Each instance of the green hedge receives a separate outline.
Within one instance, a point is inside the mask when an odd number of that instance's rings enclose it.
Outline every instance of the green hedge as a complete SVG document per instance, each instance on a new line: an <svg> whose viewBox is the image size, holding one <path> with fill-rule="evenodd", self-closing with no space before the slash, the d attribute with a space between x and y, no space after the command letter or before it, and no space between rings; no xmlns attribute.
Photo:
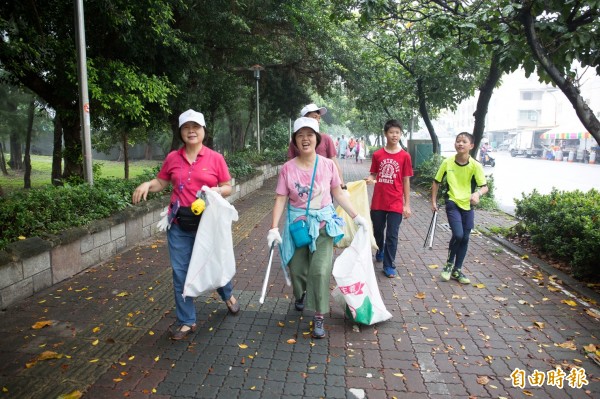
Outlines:
<svg viewBox="0 0 600 399"><path fill-rule="evenodd" d="M113 178L102 178L95 180L95 184L91 188L88 184L68 185L60 187L48 186L43 188L18 191L5 198L0 198L0 249L5 248L7 244L18 240L20 236L27 238L35 236L43 237L49 234L56 234L69 228L85 225L92 221L108 217L130 205L133 191L141 182L146 181L155 175L155 171L148 171L134 179L128 180ZM149 198L155 197L160 194L150 194Z"/></svg>
<svg viewBox="0 0 600 399"><path fill-rule="evenodd" d="M600 192L593 189L585 193L578 190L571 192L560 191L553 189L549 195L543 195L535 190L530 195L523 195L522 199L516 200L515 216L521 221L515 228L515 232L520 235L529 235L532 243L543 252L557 259L565 261L570 264L573 276L582 279L598 279L598 259L600 259Z"/></svg>
<svg viewBox="0 0 600 399"><path fill-rule="evenodd" d="M138 185L155 177L161 167L146 171L141 175L129 180L114 178L101 178L101 164L94 172L94 185L90 187L79 179L71 179L67 185L61 187L47 186L43 188L17 191L6 197L0 197L0 250L21 237L27 238L36 236L44 237L50 234L56 234L69 228L85 225L95 220L106 218L131 205L131 199L133 192ZM238 181L245 181L258 173L255 167L266 163L277 164L285 162L286 150L269 151L259 154L255 151L243 151L225 157L231 173ZM148 199L163 195L168 189L160 193L149 193Z"/></svg>

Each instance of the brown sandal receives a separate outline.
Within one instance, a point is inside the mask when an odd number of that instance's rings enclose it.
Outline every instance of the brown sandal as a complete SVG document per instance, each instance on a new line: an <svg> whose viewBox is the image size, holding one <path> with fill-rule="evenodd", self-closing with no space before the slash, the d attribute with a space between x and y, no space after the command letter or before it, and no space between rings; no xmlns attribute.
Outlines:
<svg viewBox="0 0 600 399"><path fill-rule="evenodd" d="M177 328L177 330L172 333L171 338L173 340L181 340L188 336L190 334L196 331L197 326L198 325L194 324L192 326L182 325ZM189 329L184 331L181 329L184 327L189 327Z"/></svg>
<svg viewBox="0 0 600 399"><path fill-rule="evenodd" d="M240 308L239 302L236 299L233 295L230 298L230 299L225 302L227 306L230 313L232 314L236 314L239 312Z"/></svg>

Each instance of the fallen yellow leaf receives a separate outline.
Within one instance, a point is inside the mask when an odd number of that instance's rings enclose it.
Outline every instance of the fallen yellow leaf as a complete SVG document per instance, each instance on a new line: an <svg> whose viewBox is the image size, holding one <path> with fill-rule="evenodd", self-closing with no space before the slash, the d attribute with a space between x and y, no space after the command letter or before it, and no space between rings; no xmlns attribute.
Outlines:
<svg viewBox="0 0 600 399"><path fill-rule="evenodd" d="M431 269L437 269L439 266L437 264L434 264L427 266Z"/></svg>
<svg viewBox="0 0 600 399"><path fill-rule="evenodd" d="M593 318L599 319L600 317L600 313L594 309L586 309L585 312L587 314L590 316L595 317Z"/></svg>
<svg viewBox="0 0 600 399"><path fill-rule="evenodd" d="M156 356L154 359L155 362L158 362L160 358L160 356Z"/></svg>
<svg viewBox="0 0 600 399"><path fill-rule="evenodd" d="M309 370L313 370L317 368L317 366L311 366L310 365Z"/></svg>
<svg viewBox="0 0 600 399"><path fill-rule="evenodd" d="M395 373L392 375L399 377L404 377L404 374L402 373Z"/></svg>
<svg viewBox="0 0 600 399"><path fill-rule="evenodd" d="M248 347L248 345L244 344L238 344L238 346L242 349L247 349Z"/></svg>
<svg viewBox="0 0 600 399"><path fill-rule="evenodd" d="M577 306L577 303L575 301L571 300L561 300L561 303L564 303L568 305L573 307Z"/></svg>
<svg viewBox="0 0 600 399"><path fill-rule="evenodd" d="M135 359L135 355L133 355L129 357L128 360L130 360L130 361L134 359Z"/></svg>
<svg viewBox="0 0 600 399"><path fill-rule="evenodd" d="M98 345L99 341L97 338L96 340L92 342L93 347L94 346Z"/></svg>
<svg viewBox="0 0 600 399"><path fill-rule="evenodd" d="M521 256L521 260L522 259L526 260L529 259L529 256L526 254L525 254Z"/></svg>
<svg viewBox="0 0 600 399"><path fill-rule="evenodd" d="M545 323L543 322L534 322L534 325L539 328L541 329L545 328Z"/></svg>
<svg viewBox="0 0 600 399"><path fill-rule="evenodd" d="M149 331L148 334L152 336L155 334L153 331Z"/></svg>
<svg viewBox="0 0 600 399"><path fill-rule="evenodd" d="M26 238L27 237L20 235L22 236L18 236L18 239L21 240L25 240Z"/></svg>
<svg viewBox="0 0 600 399"><path fill-rule="evenodd" d="M477 283L479 284L474 284L472 285L476 288L480 288L481 289L486 287L483 283Z"/></svg>
<svg viewBox="0 0 600 399"><path fill-rule="evenodd" d="M123 380L122 378L114 378L113 381L118 383L119 382Z"/></svg>
<svg viewBox="0 0 600 399"><path fill-rule="evenodd" d="M597 348L594 344L591 344L583 346L583 349L587 352L596 352Z"/></svg>
<svg viewBox="0 0 600 399"><path fill-rule="evenodd" d="M63 355L52 351L51 351L45 351L37 357L36 360L59 359L63 357Z"/></svg>
<svg viewBox="0 0 600 399"><path fill-rule="evenodd" d="M35 323L31 328L34 329L41 329L47 326L51 326L52 325L52 321L48 320L44 321L40 321Z"/></svg>
<svg viewBox="0 0 600 399"><path fill-rule="evenodd" d="M98 333L96 332L100 331L100 327L94 327L92 330L93 333Z"/></svg>
<svg viewBox="0 0 600 399"><path fill-rule="evenodd" d="M278 326L282 327L286 326L284 325L286 324L280 321L278 322Z"/></svg>
<svg viewBox="0 0 600 399"><path fill-rule="evenodd" d="M88 362L93 363L100 361L99 360L99 359L93 359Z"/></svg>
<svg viewBox="0 0 600 399"><path fill-rule="evenodd" d="M415 296L415 298L420 299L424 299L426 296L424 292L418 292Z"/></svg>
<svg viewBox="0 0 600 399"><path fill-rule="evenodd" d="M116 295L118 297L124 297L130 295L126 292L122 292Z"/></svg>
<svg viewBox="0 0 600 399"><path fill-rule="evenodd" d="M575 343L572 341L567 341L561 344L556 344L557 346L568 349L575 350L577 349Z"/></svg>
<svg viewBox="0 0 600 399"><path fill-rule="evenodd" d="M296 342L296 340L292 338L290 340L289 338L286 342L289 344L295 344Z"/></svg>
<svg viewBox="0 0 600 399"><path fill-rule="evenodd" d="M80 391L76 390L69 393L67 394L63 394L57 397L57 399L78 399L82 397L82 393Z"/></svg>
<svg viewBox="0 0 600 399"><path fill-rule="evenodd" d="M489 378L486 376L478 376L476 380L478 384L483 385L485 385L489 383Z"/></svg>

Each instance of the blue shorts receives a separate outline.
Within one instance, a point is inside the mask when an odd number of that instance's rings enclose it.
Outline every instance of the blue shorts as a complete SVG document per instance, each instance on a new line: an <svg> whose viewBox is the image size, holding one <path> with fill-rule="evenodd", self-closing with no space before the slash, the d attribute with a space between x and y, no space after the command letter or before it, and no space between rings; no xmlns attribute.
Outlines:
<svg viewBox="0 0 600 399"><path fill-rule="evenodd" d="M454 222L462 222L463 229L467 229L472 230L474 227L474 211L472 207L470 210L465 210L460 208L452 201L448 200L446 203L446 210L448 221L451 225Z"/></svg>

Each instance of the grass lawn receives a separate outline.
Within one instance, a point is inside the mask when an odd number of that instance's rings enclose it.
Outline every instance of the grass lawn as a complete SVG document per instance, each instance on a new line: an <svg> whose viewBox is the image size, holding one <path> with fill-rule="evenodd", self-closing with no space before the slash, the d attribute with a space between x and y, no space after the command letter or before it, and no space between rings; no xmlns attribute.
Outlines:
<svg viewBox="0 0 600 399"><path fill-rule="evenodd" d="M42 156L32 155L31 160L32 165L31 182L32 188L41 187L52 184L50 182L52 163L52 158L49 156ZM22 189L24 184L24 171L14 171L8 168L9 175L5 176L0 173L0 185L6 194L16 190ZM101 164L101 173L100 177L111 177L124 178L124 163L122 162L100 160L98 161L92 161L96 164ZM144 161L130 161L129 168L129 173L131 178L143 173L144 170L153 168L163 162L161 161ZM6 159L9 156L5 155Z"/></svg>

